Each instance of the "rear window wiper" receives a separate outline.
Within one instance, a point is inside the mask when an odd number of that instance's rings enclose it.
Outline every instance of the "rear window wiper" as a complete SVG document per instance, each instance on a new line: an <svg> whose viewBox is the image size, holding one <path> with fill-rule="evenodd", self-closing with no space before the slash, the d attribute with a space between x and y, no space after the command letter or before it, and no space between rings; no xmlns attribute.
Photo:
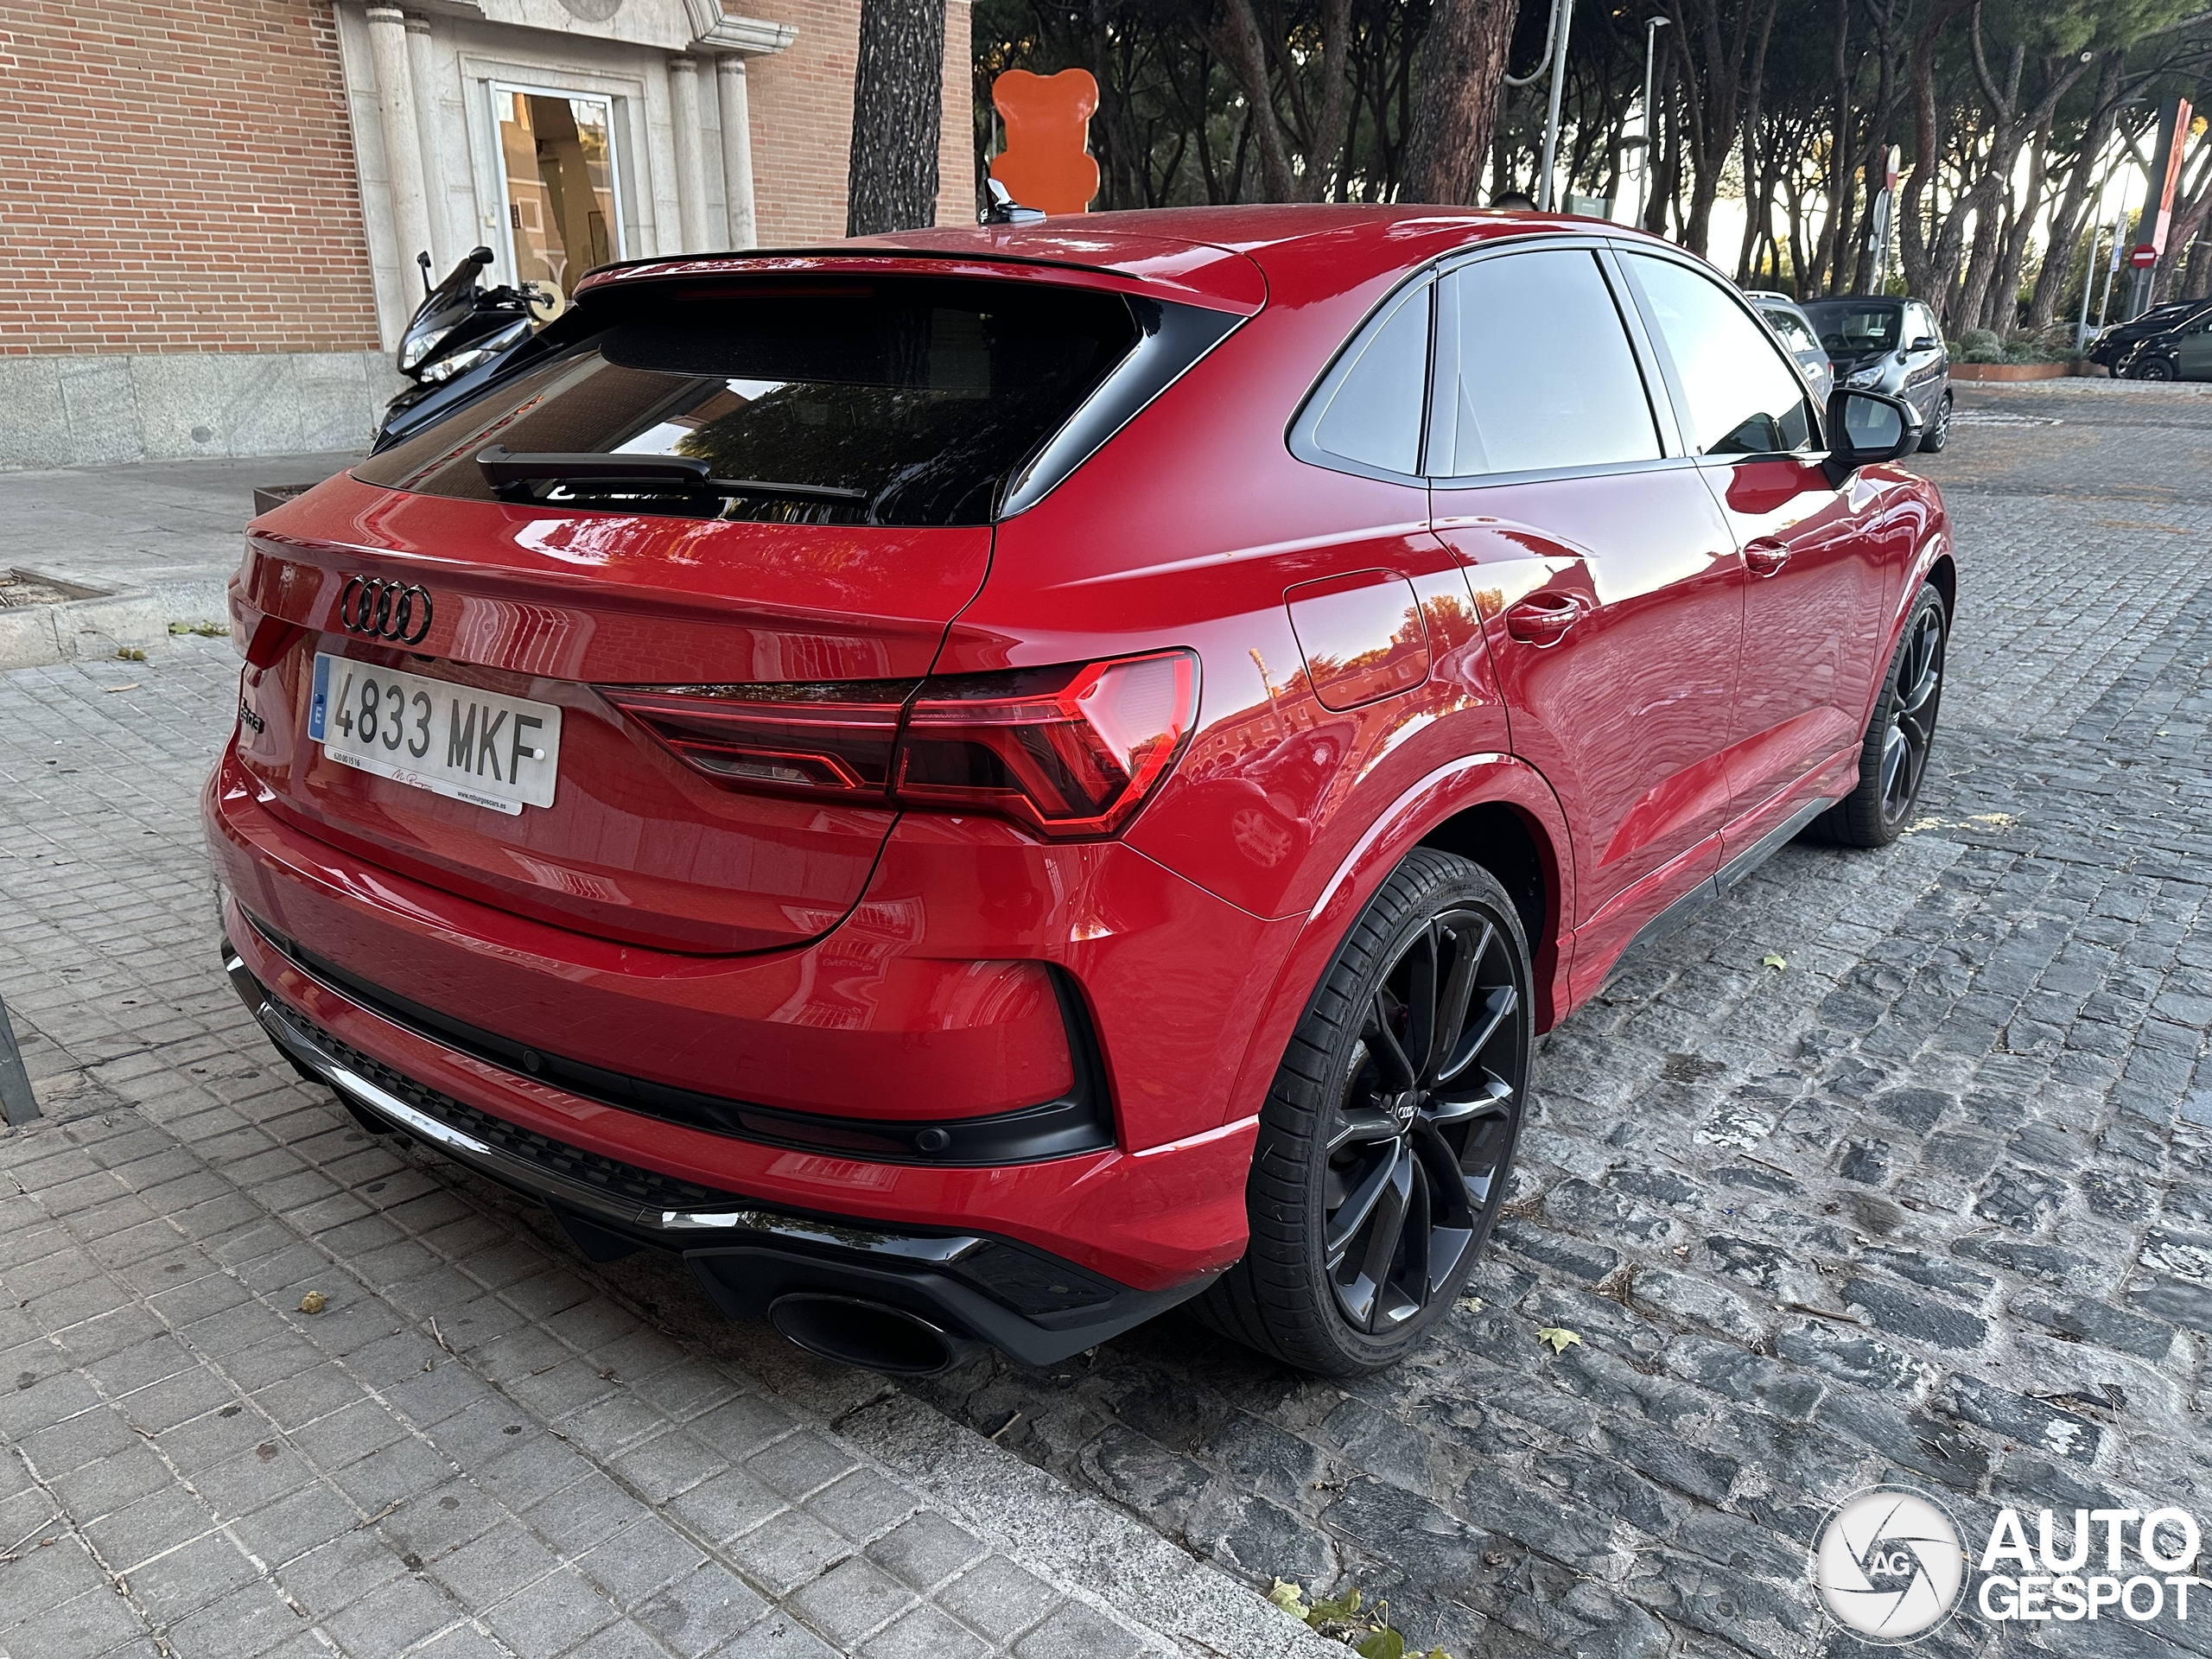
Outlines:
<svg viewBox="0 0 2212 1659"><path fill-rule="evenodd" d="M506 500L532 500L528 486L533 483L557 483L572 491L629 494L649 493L658 486L674 492L734 496L757 495L874 506L870 493L851 488L793 482L712 478L708 462L692 456L568 452L515 453L494 444L477 453L475 461L497 495Z"/></svg>

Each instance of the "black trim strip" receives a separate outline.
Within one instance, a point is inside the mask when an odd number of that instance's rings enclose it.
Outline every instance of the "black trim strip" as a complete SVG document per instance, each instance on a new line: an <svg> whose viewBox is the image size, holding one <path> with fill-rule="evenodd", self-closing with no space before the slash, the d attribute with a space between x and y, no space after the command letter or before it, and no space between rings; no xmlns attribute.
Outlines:
<svg viewBox="0 0 2212 1659"><path fill-rule="evenodd" d="M1036 1106L976 1117L925 1121L867 1120L776 1109L647 1080L553 1054L467 1024L353 976L249 914L247 919L264 943L327 988L420 1037L570 1094L659 1120L746 1141L886 1162L965 1167L1027 1164L1109 1149L1116 1144L1103 1065L1088 1013L1065 972L1048 963L1069 1044L1074 1083L1066 1096Z"/></svg>
<svg viewBox="0 0 2212 1659"><path fill-rule="evenodd" d="M339 1039L304 1014L276 1000L229 948L224 965L234 988L270 1039L304 1075L333 1089L358 1120L374 1133L407 1135L503 1185L545 1202L574 1235L575 1221L617 1240L689 1254L740 1247L749 1255L774 1256L789 1268L809 1262L939 1280L947 1274L1003 1304L1035 1330L1084 1329L1135 1307L1167 1305L1202 1287L1144 1294L1037 1248L986 1233L894 1227L861 1218L766 1208L748 1196L702 1185L575 1147L513 1123L429 1088ZM1007 1321L976 1318L969 1294L965 1322L996 1329Z"/></svg>

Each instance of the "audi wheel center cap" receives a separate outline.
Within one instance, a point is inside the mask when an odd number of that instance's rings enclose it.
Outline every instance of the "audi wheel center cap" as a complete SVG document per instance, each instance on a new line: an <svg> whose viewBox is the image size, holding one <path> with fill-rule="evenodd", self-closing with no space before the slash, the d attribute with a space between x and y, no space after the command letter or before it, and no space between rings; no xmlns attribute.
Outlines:
<svg viewBox="0 0 2212 1659"><path fill-rule="evenodd" d="M1809 1571L1823 1606L1834 1621L1866 1642L1885 1645L1909 1643L1938 1627L1955 1608L1965 1586L1966 1555L1955 1522L1940 1503L1910 1488L1877 1485L1845 1498L1825 1519L1813 1548Z"/></svg>

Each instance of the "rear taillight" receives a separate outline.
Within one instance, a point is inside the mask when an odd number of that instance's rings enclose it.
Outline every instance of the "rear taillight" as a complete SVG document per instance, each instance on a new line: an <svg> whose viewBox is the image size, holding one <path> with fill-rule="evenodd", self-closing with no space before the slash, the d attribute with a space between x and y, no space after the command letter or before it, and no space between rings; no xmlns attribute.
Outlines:
<svg viewBox="0 0 2212 1659"><path fill-rule="evenodd" d="M1116 834L1171 770L1192 733L1198 706L1198 662L1192 652L1175 650L1092 664L909 682L601 689L601 694L697 772L725 786L859 804L871 800L918 810L986 812L1007 817L1049 839L1090 839Z"/></svg>
<svg viewBox="0 0 2212 1659"><path fill-rule="evenodd" d="M721 783L809 793L884 794L887 787L901 711L916 686L914 681L777 685L688 686L664 688L601 688L607 700L644 726L694 769Z"/></svg>
<svg viewBox="0 0 2212 1659"><path fill-rule="evenodd" d="M1173 651L1138 658L1046 670L946 677L926 683L909 713L897 759L894 791L901 804L925 809L984 810L1007 817L1044 836L1071 839L1113 834L1127 820L1173 766L1190 733L1197 709L1198 662L1190 652Z"/></svg>

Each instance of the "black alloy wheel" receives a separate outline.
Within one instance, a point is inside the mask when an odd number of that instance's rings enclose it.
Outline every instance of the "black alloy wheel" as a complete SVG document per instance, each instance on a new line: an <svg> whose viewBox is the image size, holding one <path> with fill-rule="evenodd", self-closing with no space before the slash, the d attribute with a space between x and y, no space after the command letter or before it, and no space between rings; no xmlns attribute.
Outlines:
<svg viewBox="0 0 2212 1659"><path fill-rule="evenodd" d="M2170 381L2177 378L2172 360L2162 355L2145 355L2139 358L2130 371L2130 378L2145 380Z"/></svg>
<svg viewBox="0 0 2212 1659"><path fill-rule="evenodd" d="M1925 779L1939 715L1951 618L1942 593L1931 584L1923 584L1896 647L1862 745L1859 781L1853 791L1815 821L1808 833L1815 838L1847 846L1879 847L1893 842L1907 824Z"/></svg>
<svg viewBox="0 0 2212 1659"><path fill-rule="evenodd" d="M1954 398L1952 393L1947 391L1943 393L1937 404L1932 419L1925 429L1918 445L1919 451L1931 454L1941 453L1947 446L1953 417Z"/></svg>
<svg viewBox="0 0 2212 1659"><path fill-rule="evenodd" d="M1916 799L1932 744L1942 685L1945 648L1945 616L1940 605L1917 607L1902 641L1881 762L1881 805L1885 825L1900 827Z"/></svg>
<svg viewBox="0 0 2212 1659"><path fill-rule="evenodd" d="M1494 876L1465 859L1422 848L1395 870L1354 926L1291 1044L1264 1112L1249 1194L1253 1239L1246 1257L1196 1306L1200 1315L1225 1333L1306 1370L1344 1376L1390 1365L1452 1306L1497 1217L1525 1109L1533 1042L1529 953L1518 914Z"/></svg>

